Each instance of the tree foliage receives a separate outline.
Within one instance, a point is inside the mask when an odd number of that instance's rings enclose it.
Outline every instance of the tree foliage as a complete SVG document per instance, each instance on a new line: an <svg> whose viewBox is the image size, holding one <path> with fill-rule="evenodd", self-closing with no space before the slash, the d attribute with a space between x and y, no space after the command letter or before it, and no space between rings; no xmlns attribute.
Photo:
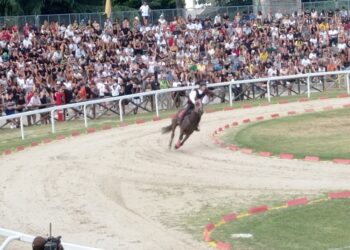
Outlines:
<svg viewBox="0 0 350 250"><path fill-rule="evenodd" d="M93 12L103 12L104 8L105 0L0 0L0 16L17 15L28 15L49 14L70 13ZM143 2L140 0L112 0L113 6L113 11L127 10L138 9ZM176 8L176 2L179 1L183 3L183 0L149 0L149 4L152 9L159 9Z"/></svg>

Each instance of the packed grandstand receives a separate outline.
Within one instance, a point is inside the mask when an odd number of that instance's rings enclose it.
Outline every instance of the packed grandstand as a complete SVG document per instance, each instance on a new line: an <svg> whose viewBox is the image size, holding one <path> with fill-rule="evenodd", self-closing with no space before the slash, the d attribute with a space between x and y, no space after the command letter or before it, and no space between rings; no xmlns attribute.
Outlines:
<svg viewBox="0 0 350 250"><path fill-rule="evenodd" d="M103 23L98 23L95 19L84 22L75 21L67 26L56 22L45 22L39 27L27 23L22 27L4 25L0 34L0 114L5 115L61 104L84 101L90 99L124 95L159 89L193 85L200 82L215 83L245 79L277 76L344 69L349 66L350 55L348 38L350 34L350 25L347 8L317 12L315 9L286 14L279 12L265 17L260 13L231 13L217 14L214 18L197 16L191 17L174 16L173 20L166 20L162 14L156 23L149 23L137 16L131 20L127 18L114 20L108 19Z"/></svg>

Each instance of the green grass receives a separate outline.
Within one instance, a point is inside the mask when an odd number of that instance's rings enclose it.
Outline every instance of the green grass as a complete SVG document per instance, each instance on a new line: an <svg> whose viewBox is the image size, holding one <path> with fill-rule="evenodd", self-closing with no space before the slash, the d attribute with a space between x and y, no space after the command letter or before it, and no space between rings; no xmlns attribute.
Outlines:
<svg viewBox="0 0 350 250"><path fill-rule="evenodd" d="M278 250L318 250L347 247L350 247L350 199L344 200L331 200L325 202L279 210L271 211L264 214L256 215L238 220L224 225L215 230L212 235L213 239L232 243L233 249L237 249ZM248 233L253 234L253 238L245 239L232 239L231 234Z"/></svg>
<svg viewBox="0 0 350 250"><path fill-rule="evenodd" d="M199 210L185 213L181 214L177 219L172 220L172 225L167 220L166 224L171 227L175 227L182 231L192 235L195 239L199 241L203 241L203 231L205 226L209 223L215 223L221 220L223 215L229 214L233 212L242 211L246 211L250 208L255 206L258 204L267 204L269 207L280 206L282 200L287 200L294 199L298 197L308 197L311 199L320 197L314 193L303 192L296 196L295 194L283 193L276 193L258 194L248 199L238 199L234 197L227 197L224 199L209 200L207 204L204 204Z"/></svg>
<svg viewBox="0 0 350 250"><path fill-rule="evenodd" d="M59 135L70 135L72 131L78 131L82 133L86 132L83 119L80 119L62 123L56 123L56 134L51 134L51 125L44 125L28 127L25 127L25 140L21 139L20 129L15 129L13 130L5 128L0 130L0 153L7 149L14 149L18 146L23 145L29 145L35 141L40 141L45 138L55 138ZM106 124L110 124L113 126L119 126L119 117L115 115L109 115L96 120L88 120L89 127L100 128ZM150 122L155 115L154 111L153 113L142 113L135 115L129 115L125 117L125 123L132 124L138 119L143 119ZM343 89L330 91L321 93L313 93L310 99L317 99L321 96L326 96L330 98L333 98L340 94L344 93ZM266 103L267 99L261 99L259 100L250 100L239 102L234 102L233 107L237 108L241 107L245 104L251 104L256 107L262 103ZM290 102L296 101L301 98L305 97L305 95L297 95L299 96L279 97L272 98L271 102L272 104L277 103L282 100L287 100ZM223 104L216 104L206 107L218 112L229 105L225 103ZM171 110L160 112L160 118L166 118L175 113L175 109Z"/></svg>
<svg viewBox="0 0 350 250"><path fill-rule="evenodd" d="M263 151L269 151L276 155L283 153L292 153L298 158L303 158L306 156L318 156L324 160L328 160L336 158L350 158L350 109L340 109L338 110L328 111L283 118L256 123L249 125L238 131L231 132L225 140L228 142L234 143L241 147L251 148L258 152Z"/></svg>

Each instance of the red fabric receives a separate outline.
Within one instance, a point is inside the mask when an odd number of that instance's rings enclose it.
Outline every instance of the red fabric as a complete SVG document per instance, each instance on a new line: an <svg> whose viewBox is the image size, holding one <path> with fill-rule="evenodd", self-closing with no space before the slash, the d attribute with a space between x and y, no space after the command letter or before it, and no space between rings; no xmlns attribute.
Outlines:
<svg viewBox="0 0 350 250"><path fill-rule="evenodd" d="M12 32L14 33L18 32L18 28L15 24L12 28Z"/></svg>
<svg viewBox="0 0 350 250"><path fill-rule="evenodd" d="M173 32L174 32L176 28L176 24L173 23L172 22L169 26L170 31Z"/></svg>
<svg viewBox="0 0 350 250"><path fill-rule="evenodd" d="M8 41L12 40L11 39L11 35L9 31L5 30L2 34L2 39Z"/></svg>
<svg viewBox="0 0 350 250"><path fill-rule="evenodd" d="M32 91L30 92L29 92L26 98L26 102L29 103L34 94Z"/></svg>
<svg viewBox="0 0 350 250"><path fill-rule="evenodd" d="M169 38L168 43L168 44L170 47L174 45L174 39L173 38Z"/></svg>
<svg viewBox="0 0 350 250"><path fill-rule="evenodd" d="M60 92L56 92L55 97L56 101L56 105L61 105L65 103L64 97L64 93ZM56 113L58 113L58 121L64 121L64 115L62 110L60 110Z"/></svg>

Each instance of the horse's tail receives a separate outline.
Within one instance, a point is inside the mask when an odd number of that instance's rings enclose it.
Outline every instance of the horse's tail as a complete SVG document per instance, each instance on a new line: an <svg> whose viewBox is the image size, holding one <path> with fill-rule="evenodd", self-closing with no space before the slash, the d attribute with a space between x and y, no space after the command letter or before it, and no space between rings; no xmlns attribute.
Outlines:
<svg viewBox="0 0 350 250"><path fill-rule="evenodd" d="M173 124L168 125L170 126L164 127L162 128L162 132L163 134L168 133L172 130Z"/></svg>

